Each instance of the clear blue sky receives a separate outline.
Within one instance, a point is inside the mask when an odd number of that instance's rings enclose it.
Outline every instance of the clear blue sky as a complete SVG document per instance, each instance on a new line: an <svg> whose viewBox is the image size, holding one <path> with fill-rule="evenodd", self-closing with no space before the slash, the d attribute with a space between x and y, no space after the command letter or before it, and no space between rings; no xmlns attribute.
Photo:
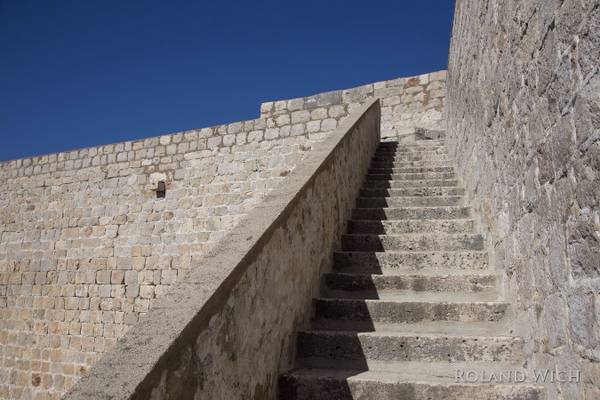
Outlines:
<svg viewBox="0 0 600 400"><path fill-rule="evenodd" d="M346 0L254 1L103 0L0 0L0 134L2 138L0 160L4 160L144 137L258 117L260 102L308 95L324 91L350 87L365 83L437 70L446 69L453 1L396 0L371 2Z"/></svg>

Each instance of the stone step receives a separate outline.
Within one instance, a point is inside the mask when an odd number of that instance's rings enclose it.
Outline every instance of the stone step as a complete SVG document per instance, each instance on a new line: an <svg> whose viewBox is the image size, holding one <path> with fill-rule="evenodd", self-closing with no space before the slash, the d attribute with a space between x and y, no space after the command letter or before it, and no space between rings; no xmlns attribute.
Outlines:
<svg viewBox="0 0 600 400"><path fill-rule="evenodd" d="M462 271L489 271L488 256L486 252L471 251L455 252L440 251L428 252L358 252L336 251L334 255L334 269L339 272L373 274L404 273L416 272L425 273L458 273Z"/></svg>
<svg viewBox="0 0 600 400"><path fill-rule="evenodd" d="M298 333L297 350L299 364L305 367L356 369L364 368L370 360L382 361L461 362L500 362L515 363L523 359L523 339L512 336L476 336L431 334L407 335L394 332L366 332L328 331L306 331Z"/></svg>
<svg viewBox="0 0 600 400"><path fill-rule="evenodd" d="M503 372L506 376L510 372L526 374L524 370L511 364L489 363L454 363L400 362L385 366L378 370L344 370L305 368L295 369L279 377L279 400L443 400L542 400L546 399L543 387L532 383L516 383L507 377L505 383L489 383L489 375L483 376L484 371L498 375ZM466 379L457 382L457 375L462 371L476 371L475 384Z"/></svg>
<svg viewBox="0 0 600 400"><path fill-rule="evenodd" d="M445 140L438 139L434 140L430 140L410 142L386 141L380 142L379 147L395 147L408 148L423 147L440 146L445 145Z"/></svg>
<svg viewBox="0 0 600 400"><path fill-rule="evenodd" d="M396 168L392 167L376 168L370 168L368 171L369 174L388 174L411 173L422 173L433 172L450 173L454 172L454 167L450 166L442 167L414 167Z"/></svg>
<svg viewBox="0 0 600 400"><path fill-rule="evenodd" d="M424 161L438 161L453 162L447 154L428 153L422 154L393 154L375 154L371 162L401 162Z"/></svg>
<svg viewBox="0 0 600 400"><path fill-rule="evenodd" d="M380 148L376 150L375 155L378 157L398 156L415 155L442 155L446 156L448 155L447 151L445 147L433 147L426 149L404 149L400 148L396 149L387 148L389 149Z"/></svg>
<svg viewBox="0 0 600 400"><path fill-rule="evenodd" d="M396 332L400 334L413 335L441 334L448 335L494 336L495 335L504 335L511 336L515 334L510 318L506 318L500 321L491 322L485 321L462 322L456 321L421 321L413 323L391 323L371 321L333 320L320 318L322 319L313 319L311 326L314 330L340 331L363 332Z"/></svg>
<svg viewBox="0 0 600 400"><path fill-rule="evenodd" d="M434 147L445 147L445 141L427 141L429 142L417 143L413 143L383 142L379 144L378 148L385 149L403 148L410 149L426 149Z"/></svg>
<svg viewBox="0 0 600 400"><path fill-rule="evenodd" d="M440 206L436 207L401 207L379 208L355 208L352 213L352 219L381 220L420 219L462 219L470 217L470 207L458 206Z"/></svg>
<svg viewBox="0 0 600 400"><path fill-rule="evenodd" d="M378 161L376 160L372 160L370 167L373 168L398 168L421 167L454 167L455 165L454 160L440 160L402 161L384 160L386 159Z"/></svg>
<svg viewBox="0 0 600 400"><path fill-rule="evenodd" d="M457 251L469 250L480 251L484 249L484 243L483 236L479 234L458 234L428 233L426 234L410 234L388 235L366 234L346 234L342 236L342 249L348 251L365 251L369 252L378 251Z"/></svg>
<svg viewBox="0 0 600 400"><path fill-rule="evenodd" d="M386 292L397 293L401 291L414 292L480 292L493 293L497 298L496 289L497 276L489 273L452 275L448 274L388 274L384 275L378 274L327 273L323 275L323 293L325 297L336 298L379 299L386 296Z"/></svg>
<svg viewBox="0 0 600 400"><path fill-rule="evenodd" d="M464 195L464 188L452 187L408 187L404 188L368 188L360 190L360 197L405 197L428 196L460 196Z"/></svg>
<svg viewBox="0 0 600 400"><path fill-rule="evenodd" d="M437 147L423 148L414 148L410 149L400 148L395 149L391 148L380 148L375 151L375 156L387 157L391 155L394 156L419 155L443 155L449 158L448 152L445 147L441 146L435 146Z"/></svg>
<svg viewBox="0 0 600 400"><path fill-rule="evenodd" d="M390 174L372 174L370 173L366 175L366 180L426 180L435 179L433 180L455 179L456 177L453 172L427 172L425 173L412 173Z"/></svg>
<svg viewBox="0 0 600 400"><path fill-rule="evenodd" d="M340 296L330 296L327 292L323 292L322 298L357 299L362 299L388 301L411 301L434 302L461 302L465 301L476 302L493 302L501 300L500 292L495 287L490 290L474 292L462 291L463 292L441 291L426 291L404 290L397 290L393 289L387 290L383 290L376 292L366 293L363 297L355 293L347 292L339 292ZM391 274L373 274L380 276L387 276Z"/></svg>
<svg viewBox="0 0 600 400"><path fill-rule="evenodd" d="M486 321L494 322L503 319L507 313L509 304L502 302L480 301L441 301L445 296L439 296L440 300L416 301L409 296L398 296L397 299L376 300L366 299L314 298L315 319L324 319L346 321L359 321L365 323L373 322L388 323L411 323L429 321L459 321L463 322Z"/></svg>
<svg viewBox="0 0 600 400"><path fill-rule="evenodd" d="M448 220L434 219L423 219L421 220L407 219L405 220L350 220L348 224L348 233L393 234L416 233L434 232L443 233L472 233L475 225L474 220L470 219L452 219Z"/></svg>
<svg viewBox="0 0 600 400"><path fill-rule="evenodd" d="M460 205L464 202L462 196L397 196L393 197L360 197L357 201L357 208L375 208L396 207L419 206L447 206Z"/></svg>
<svg viewBox="0 0 600 400"><path fill-rule="evenodd" d="M459 184L458 180L453 179L443 180L390 180L371 180L367 179L364 183L363 188L404 188L427 187L457 187Z"/></svg>
<svg viewBox="0 0 600 400"><path fill-rule="evenodd" d="M437 148L442 147L446 149L445 142L441 141L435 141L437 142L425 143L395 143L397 144L391 143L382 143L376 148L381 149L407 149L411 150L416 149L426 149Z"/></svg>
<svg viewBox="0 0 600 400"><path fill-rule="evenodd" d="M432 146L427 148L392 148L390 147L386 148L384 147L376 149L375 154L388 155L390 154L395 155L408 155L415 154L413 155L422 154L442 154L447 155L448 153L446 147L442 146Z"/></svg>

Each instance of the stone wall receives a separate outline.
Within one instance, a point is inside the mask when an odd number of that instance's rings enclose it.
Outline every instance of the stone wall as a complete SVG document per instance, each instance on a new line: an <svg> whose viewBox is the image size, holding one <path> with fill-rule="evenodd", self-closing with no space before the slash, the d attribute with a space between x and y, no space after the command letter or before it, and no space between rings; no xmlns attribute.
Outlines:
<svg viewBox="0 0 600 400"><path fill-rule="evenodd" d="M148 311L154 299L162 296L181 274L198 265L207 252L295 168L317 143L323 140L365 101L381 95L385 113L399 117L398 128L412 122L418 127L436 128L443 117L444 71L415 77L390 80L343 91L333 100L326 94L262 105L262 118L145 139L11 161L0 163L0 179L4 184L0 192L0 399L58 398L105 352L113 348L117 340ZM165 198L157 198L158 182L166 183ZM414 126L399 132L414 132Z"/></svg>
<svg viewBox="0 0 600 400"><path fill-rule="evenodd" d="M379 102L373 101L357 110L357 116L347 121L309 154L287 179L248 214L201 263L179 282L152 309L118 344L116 349L100 360L66 397L67 400L168 399L276 399L278 374L290 368L294 360L295 332L309 325L312 296L318 292L321 273L332 270L334 250L339 249L341 240L372 157L379 143Z"/></svg>
<svg viewBox="0 0 600 400"><path fill-rule="evenodd" d="M445 129L445 114L446 70L412 77L399 78L391 80L378 82L344 90L339 90L318 94L313 96L265 103L261 104L261 116L265 118L277 118L283 115L291 115L292 124L308 121L309 116L322 115L321 107L331 107L335 109L344 105L348 105L350 111L357 108L365 101L375 98L381 98L382 102L381 109L382 119L381 124L382 138L392 138L407 141L414 140L416 130L420 129L438 131ZM306 127L309 130L318 128L318 124L308 123ZM325 120L321 123L327 125L330 121Z"/></svg>
<svg viewBox="0 0 600 400"><path fill-rule="evenodd" d="M10 162L0 166L0 176L5 188L0 195L0 315L2 332L0 338L0 397L27 398L33 393L45 393L55 399L106 350L113 347L117 339L147 311L153 299L163 294L182 272L192 267L271 189L284 179L316 142L313 136L327 132L290 131L291 125L276 124L270 119L257 119L193 131ZM332 116L332 130L346 114L344 106ZM166 182L165 198L157 198L156 190L160 181Z"/></svg>
<svg viewBox="0 0 600 400"><path fill-rule="evenodd" d="M519 309L517 327L525 337L529 366L565 370L580 369L584 378L581 384L549 384L550 399L600 399L600 25L600 2L596 0L492 0L488 1L458 0L454 20L448 72L448 145L455 155L468 192L469 201L476 205L483 217L482 223L492 247L496 266L504 275L506 295Z"/></svg>

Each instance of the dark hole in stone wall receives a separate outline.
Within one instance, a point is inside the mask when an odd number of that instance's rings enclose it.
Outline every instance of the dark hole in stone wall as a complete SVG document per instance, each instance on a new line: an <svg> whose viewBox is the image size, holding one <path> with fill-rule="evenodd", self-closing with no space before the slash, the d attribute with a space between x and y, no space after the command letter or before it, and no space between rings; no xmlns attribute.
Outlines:
<svg viewBox="0 0 600 400"><path fill-rule="evenodd" d="M157 198L165 198L166 196L166 189L165 182L163 181L159 181L157 186L156 195Z"/></svg>

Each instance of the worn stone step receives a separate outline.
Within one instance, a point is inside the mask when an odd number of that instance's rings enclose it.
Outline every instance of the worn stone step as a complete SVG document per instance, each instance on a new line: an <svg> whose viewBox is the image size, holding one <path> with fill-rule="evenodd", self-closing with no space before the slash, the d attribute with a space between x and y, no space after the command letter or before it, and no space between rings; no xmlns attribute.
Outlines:
<svg viewBox="0 0 600 400"><path fill-rule="evenodd" d="M370 173L366 175L366 180L426 180L433 179L431 180L453 179L457 178L453 172L426 172L424 173L412 173L390 174L372 174Z"/></svg>
<svg viewBox="0 0 600 400"><path fill-rule="evenodd" d="M392 234L415 233L437 232L440 233L469 233L473 232L475 223L473 219L452 219L448 220L434 219L406 219L404 220L350 220L348 224L348 233Z"/></svg>
<svg viewBox="0 0 600 400"><path fill-rule="evenodd" d="M430 155L439 155L448 156L446 148L442 147L436 147L438 148L422 149L377 149L375 153L375 157L386 157L393 156L397 157L417 155L429 156Z"/></svg>
<svg viewBox="0 0 600 400"><path fill-rule="evenodd" d="M429 151L425 150L421 151L410 151L406 152L390 151L385 151L377 150L374 154L373 159L378 159L380 158L387 161L393 160L400 161L411 161L434 160L447 160L452 158L447 152Z"/></svg>
<svg viewBox="0 0 600 400"><path fill-rule="evenodd" d="M390 363L395 370L390 372L390 368L375 370L347 370L304 368L295 369L279 377L279 400L443 400L542 400L546 399L544 388L533 383L516 383L512 381L505 383L481 383L481 379L475 383L471 383L467 380L458 383L456 377L457 372L479 370L478 377L483 370L498 373L512 371L527 372L511 364L489 363L448 363L402 362L400 363Z"/></svg>
<svg viewBox="0 0 600 400"><path fill-rule="evenodd" d="M433 172L450 173L454 172L454 167L450 166L442 167L437 167L414 167L396 168L392 167L374 168L373 167L368 170L368 174L388 174L411 173L424 173Z"/></svg>
<svg viewBox="0 0 600 400"><path fill-rule="evenodd" d="M366 234L346 234L342 236L342 249L349 251L417 251L451 251L472 250L479 251L483 250L484 246L483 236L479 234L459 234L427 233L425 234L408 234L388 235Z"/></svg>
<svg viewBox="0 0 600 400"><path fill-rule="evenodd" d="M397 207L420 206L449 206L460 205L464 202L462 196L406 196L402 197L397 196L393 197L359 197L357 201L357 208L374 208Z"/></svg>
<svg viewBox="0 0 600 400"><path fill-rule="evenodd" d="M509 305L503 302L491 302L425 301L412 301L405 297L398 297L398 300L347 299L333 298L318 298L314 300L315 319L323 319L347 321L348 320L366 322L399 323L412 323L424 321L459 321L463 322L482 321L498 321L504 318L507 313Z"/></svg>
<svg viewBox="0 0 600 400"><path fill-rule="evenodd" d="M448 152L445 147L441 146L435 146L437 147L423 148L399 148L395 149L391 148L380 148L375 151L375 155L379 156L386 157L390 155L398 156L411 155L429 155L436 154L448 156Z"/></svg>
<svg viewBox="0 0 600 400"><path fill-rule="evenodd" d="M421 167L454 167L455 163L453 159L441 160L433 160L401 161L387 160L372 160L370 167L373 168L398 168Z"/></svg>
<svg viewBox="0 0 600 400"><path fill-rule="evenodd" d="M476 336L431 334L407 335L394 332L366 332L328 331L303 331L298 333L297 350L300 365L321 368L346 368L357 369L364 368L370 360L382 361L461 362L501 362L514 363L523 359L523 339L512 336Z"/></svg>
<svg viewBox="0 0 600 400"><path fill-rule="evenodd" d="M426 272L437 273L441 271L448 273L464 271L483 271L489 269L487 252L475 251L450 252L446 251L422 252L359 252L337 251L334 255L334 267L336 271L350 273L381 274L391 273Z"/></svg>
<svg viewBox="0 0 600 400"><path fill-rule="evenodd" d="M462 219L470 217L470 207L458 206L440 206L436 207L400 207L378 208L355 208L352 213L352 219L383 220L414 219Z"/></svg>
<svg viewBox="0 0 600 400"><path fill-rule="evenodd" d="M459 184L458 180L453 179L441 180L437 180L433 179L429 180L374 180L366 179L362 188L397 188L420 187L457 187Z"/></svg>
<svg viewBox="0 0 600 400"><path fill-rule="evenodd" d="M452 187L407 187L403 188L365 188L360 190L360 197L405 197L428 196L460 196L464 195L464 188Z"/></svg>
<svg viewBox="0 0 600 400"><path fill-rule="evenodd" d="M449 158L448 154L427 153L423 154L399 154L391 153L389 154L375 154L371 162L401 162L424 161L442 161L449 162L454 161Z"/></svg>
<svg viewBox="0 0 600 400"><path fill-rule="evenodd" d="M460 335L483 336L505 335L512 336L516 333L512 325L511 318L505 318L499 321L474 321L470 322L452 321L423 321L404 323L391 323L371 321L333 320L320 318L322 319L312 319L311 328L316 330L339 331L362 332L396 332L400 334L413 335L441 334L450 335Z"/></svg>
<svg viewBox="0 0 600 400"><path fill-rule="evenodd" d="M330 296L324 290L321 297L326 298L355 299L369 299L385 301L410 301L433 302L493 302L501 300L500 292L495 288L490 290L474 292L470 291L455 292L451 291L426 291L404 290L397 290L393 289L387 290L381 290L374 295L360 296L355 293L340 293L340 296ZM386 276L391 274L375 274L373 275Z"/></svg>
<svg viewBox="0 0 600 400"><path fill-rule="evenodd" d="M378 148L383 149L415 149L422 148L426 149L434 147L445 147L445 141L433 141L431 142L427 142L419 143L415 142L411 143L403 143L381 142L378 146Z"/></svg>
<svg viewBox="0 0 600 400"><path fill-rule="evenodd" d="M441 147L445 147L445 141L430 141L432 142L414 143L403 143L383 142L379 144L378 148L381 149L425 149Z"/></svg>
<svg viewBox="0 0 600 400"><path fill-rule="evenodd" d="M390 141L380 142L378 148L424 148L444 146L446 142L443 140L429 140L431 141L411 142L394 142Z"/></svg>
<svg viewBox="0 0 600 400"><path fill-rule="evenodd" d="M450 156L445 149L435 149L430 150L377 150L374 154L374 158L383 158L387 159L394 158L394 159L399 158L422 157L445 158L450 158Z"/></svg>
<svg viewBox="0 0 600 400"><path fill-rule="evenodd" d="M389 274L385 275L377 274L328 273L323 275L323 293L326 297L376 299L384 298L387 292L396 293L401 291L414 292L483 292L492 293L496 292L496 276L490 273L478 274L463 274L459 275L441 274L436 275L430 274Z"/></svg>

